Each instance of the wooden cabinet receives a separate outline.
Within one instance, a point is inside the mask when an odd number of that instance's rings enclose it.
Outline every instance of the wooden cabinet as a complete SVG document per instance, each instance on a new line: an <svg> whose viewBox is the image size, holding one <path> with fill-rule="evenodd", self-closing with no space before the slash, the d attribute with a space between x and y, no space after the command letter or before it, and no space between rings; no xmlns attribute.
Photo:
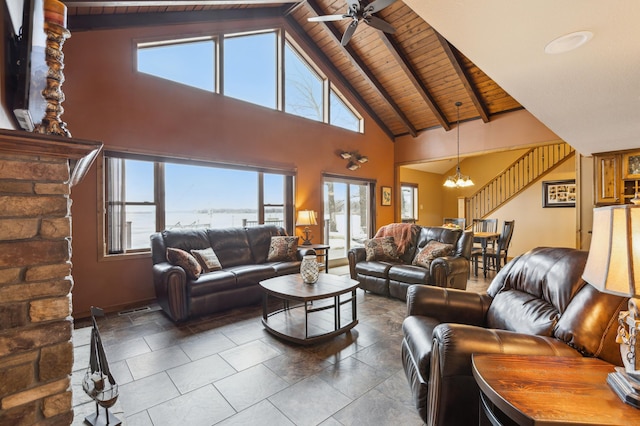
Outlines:
<svg viewBox="0 0 640 426"><path fill-rule="evenodd" d="M595 175L596 179L595 186L595 202L598 206L603 205L616 204L620 203L620 192L621 172L620 168L621 160L620 154L595 154L594 159L596 172Z"/></svg>
<svg viewBox="0 0 640 426"><path fill-rule="evenodd" d="M638 163L640 159L640 151L625 151L622 152L594 154L595 174L595 195L594 199L597 206L629 203L636 193L640 191L640 172Z"/></svg>

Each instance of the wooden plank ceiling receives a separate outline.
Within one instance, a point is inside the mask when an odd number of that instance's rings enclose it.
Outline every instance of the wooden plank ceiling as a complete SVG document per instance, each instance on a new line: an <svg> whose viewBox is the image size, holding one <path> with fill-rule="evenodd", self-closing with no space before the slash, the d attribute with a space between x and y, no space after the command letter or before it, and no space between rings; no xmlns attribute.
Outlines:
<svg viewBox="0 0 640 426"><path fill-rule="evenodd" d="M437 127L450 130L457 119L456 102L461 101L460 121L479 119L488 122L496 115L523 107L467 58L453 47L427 23L400 0L374 14L396 28L395 34L386 34L361 22L347 46L343 47L340 41L350 19L331 22L309 22L308 18L322 15L343 14L347 12L346 0L309 0L300 2L288 0L63 0L68 9L70 31L76 31L144 25L165 25L171 23L235 20L264 20L281 19L287 30L295 33L305 48L311 49L328 63L323 64L341 77L340 82L393 140L398 136L410 134L415 137L422 131ZM370 1L361 0L363 5Z"/></svg>

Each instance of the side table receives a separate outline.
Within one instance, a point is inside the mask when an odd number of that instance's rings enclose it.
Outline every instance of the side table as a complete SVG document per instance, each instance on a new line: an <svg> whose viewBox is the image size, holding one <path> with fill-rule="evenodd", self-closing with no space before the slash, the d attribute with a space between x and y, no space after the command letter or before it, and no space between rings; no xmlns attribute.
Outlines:
<svg viewBox="0 0 640 426"><path fill-rule="evenodd" d="M330 246L325 244L311 244L309 245L301 245L300 248L310 248L315 250L317 257L321 258L324 262L324 267L325 273L328 273L329 258L329 254Z"/></svg>
<svg viewBox="0 0 640 426"><path fill-rule="evenodd" d="M473 375L480 389L480 425L533 425L537 426L558 425L582 425L586 424L609 425L640 425L640 410L622 402L607 383L607 374L614 371L613 365L599 359L582 357L529 356L495 354L473 354L472 369Z"/></svg>

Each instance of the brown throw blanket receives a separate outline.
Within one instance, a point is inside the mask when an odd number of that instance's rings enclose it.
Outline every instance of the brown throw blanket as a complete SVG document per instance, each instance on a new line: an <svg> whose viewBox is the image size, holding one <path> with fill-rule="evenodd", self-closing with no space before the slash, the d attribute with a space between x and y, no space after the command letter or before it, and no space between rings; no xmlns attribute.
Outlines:
<svg viewBox="0 0 640 426"><path fill-rule="evenodd" d="M376 232L375 238L392 236L394 238L398 251L398 255L401 256L405 253L406 248L412 237L411 232L413 224L409 223L393 223L382 227Z"/></svg>

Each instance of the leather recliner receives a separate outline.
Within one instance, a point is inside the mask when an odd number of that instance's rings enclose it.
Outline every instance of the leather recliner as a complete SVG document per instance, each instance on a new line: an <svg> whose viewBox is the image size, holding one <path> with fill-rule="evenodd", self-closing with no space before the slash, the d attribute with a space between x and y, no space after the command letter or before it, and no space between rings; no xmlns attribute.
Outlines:
<svg viewBox="0 0 640 426"><path fill-rule="evenodd" d="M619 346L615 341L619 311L626 308L628 299L600 292L581 278L588 252L565 248L536 248L512 260L496 276L485 294L421 285L410 286L407 295L407 316L403 323L402 361L417 409L427 425L467 425L478 424L479 402L479 389L472 374L472 354L477 353L597 357L613 364L622 365Z"/></svg>

